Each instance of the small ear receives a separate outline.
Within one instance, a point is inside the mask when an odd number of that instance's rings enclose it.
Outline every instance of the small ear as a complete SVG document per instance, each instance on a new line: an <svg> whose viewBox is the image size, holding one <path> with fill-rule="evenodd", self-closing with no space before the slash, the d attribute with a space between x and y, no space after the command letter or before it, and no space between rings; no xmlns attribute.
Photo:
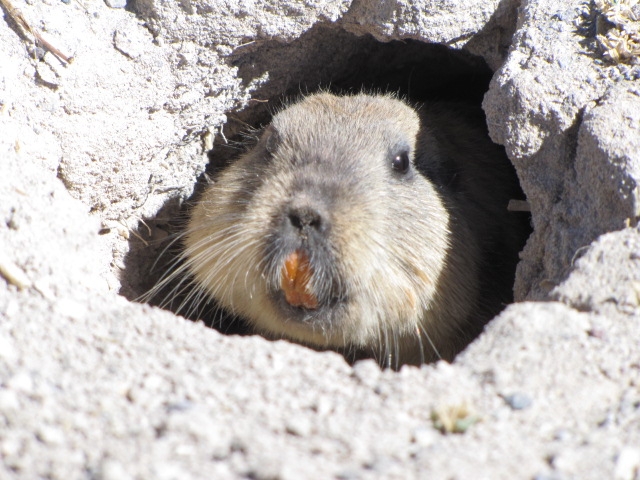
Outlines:
<svg viewBox="0 0 640 480"><path fill-rule="evenodd" d="M278 147L280 142L280 137L276 129L270 124L264 131L262 139L264 143L266 149L270 154L274 154Z"/></svg>

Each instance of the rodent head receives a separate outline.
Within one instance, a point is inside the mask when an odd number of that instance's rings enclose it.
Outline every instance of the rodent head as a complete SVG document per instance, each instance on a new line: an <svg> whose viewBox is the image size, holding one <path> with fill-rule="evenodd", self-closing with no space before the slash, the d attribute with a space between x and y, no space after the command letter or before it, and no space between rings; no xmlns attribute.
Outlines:
<svg viewBox="0 0 640 480"><path fill-rule="evenodd" d="M358 347L384 344L389 336L402 337L430 327L429 320L437 298L436 289L449 245L448 215L433 185L415 170L413 163L420 123L417 113L403 102L388 96L359 95L342 97L324 93L311 96L277 113L255 147L224 171L193 210L186 237L185 259L198 287L222 306L250 321L256 328L274 337L283 337L322 347Z"/></svg>

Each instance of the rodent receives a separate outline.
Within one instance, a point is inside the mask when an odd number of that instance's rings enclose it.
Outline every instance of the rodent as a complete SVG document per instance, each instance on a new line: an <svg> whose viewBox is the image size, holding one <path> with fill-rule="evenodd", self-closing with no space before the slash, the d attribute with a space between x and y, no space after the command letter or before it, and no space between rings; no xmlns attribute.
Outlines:
<svg viewBox="0 0 640 480"><path fill-rule="evenodd" d="M509 199L522 195L514 171L501 148L491 143L484 130L466 119L464 108L454 104L422 104L417 110L394 96L367 94L339 96L324 92L308 96L278 112L264 129L256 145L221 172L192 209L184 237L184 268L188 270L198 293L214 300L218 306L244 319L256 331L274 339L284 338L320 349L335 349L351 360L372 356L383 366L395 367L443 359L450 361L511 298L515 266L528 232L526 220L506 210Z"/></svg>

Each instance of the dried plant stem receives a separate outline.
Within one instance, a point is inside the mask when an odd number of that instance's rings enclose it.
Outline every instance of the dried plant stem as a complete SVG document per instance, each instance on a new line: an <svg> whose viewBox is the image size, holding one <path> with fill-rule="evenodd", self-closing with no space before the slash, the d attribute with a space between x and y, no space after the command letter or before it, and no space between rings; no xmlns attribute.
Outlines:
<svg viewBox="0 0 640 480"><path fill-rule="evenodd" d="M40 45L45 49L53 54L60 60L67 64L72 63L74 57L69 57L65 55L59 50L43 38L27 21L21 12L11 4L9 0L0 0L0 4L4 7L4 9L17 26L22 29L22 33L32 35L35 39L36 43Z"/></svg>

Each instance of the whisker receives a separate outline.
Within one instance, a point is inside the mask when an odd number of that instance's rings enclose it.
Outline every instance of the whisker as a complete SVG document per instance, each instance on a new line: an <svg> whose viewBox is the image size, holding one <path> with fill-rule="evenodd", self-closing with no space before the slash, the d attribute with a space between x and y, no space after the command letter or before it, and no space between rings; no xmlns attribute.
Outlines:
<svg viewBox="0 0 640 480"><path fill-rule="evenodd" d="M443 359L442 358L442 357L434 343L430 337L426 330L426 328L422 323L418 323L418 327L424 335L428 342L431 347L439 360Z"/></svg>

